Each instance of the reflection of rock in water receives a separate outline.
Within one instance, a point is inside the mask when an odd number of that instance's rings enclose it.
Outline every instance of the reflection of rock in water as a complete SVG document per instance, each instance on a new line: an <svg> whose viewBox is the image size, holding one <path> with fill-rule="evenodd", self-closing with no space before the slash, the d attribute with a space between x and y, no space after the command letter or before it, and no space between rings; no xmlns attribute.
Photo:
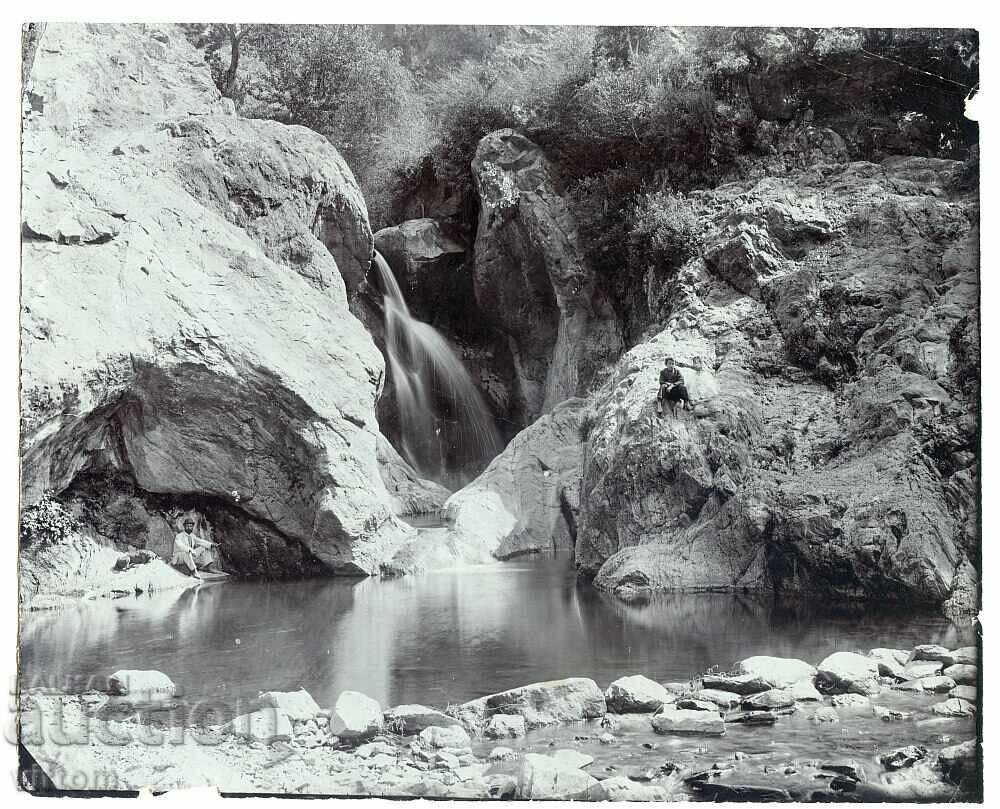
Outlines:
<svg viewBox="0 0 1000 809"><path fill-rule="evenodd" d="M436 480L444 480L453 469L488 461L500 450L500 439L489 410L467 371L445 338L432 327L412 316L392 271L377 251L373 256L384 294L386 354L400 414L402 452L412 466L426 476Z"/></svg>

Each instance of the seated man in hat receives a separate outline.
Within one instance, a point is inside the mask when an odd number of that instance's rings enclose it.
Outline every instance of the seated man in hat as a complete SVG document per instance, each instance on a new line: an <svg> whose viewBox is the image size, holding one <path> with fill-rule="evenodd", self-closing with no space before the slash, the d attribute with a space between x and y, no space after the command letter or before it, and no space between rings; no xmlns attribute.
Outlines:
<svg viewBox="0 0 1000 809"><path fill-rule="evenodd" d="M672 415L678 402L682 403L682 409L690 410L692 408L689 395L680 371L675 367L673 358L668 356L665 360L664 367L659 374L659 389L657 397L657 416L663 416L663 401L668 402Z"/></svg>
<svg viewBox="0 0 1000 809"><path fill-rule="evenodd" d="M193 519L189 517L183 521L183 531L178 533L175 537L173 552L171 563L175 565L183 565L187 567L193 577L202 578L198 572L199 566L207 570L214 563L216 546L213 542L198 537L193 531L195 523Z"/></svg>

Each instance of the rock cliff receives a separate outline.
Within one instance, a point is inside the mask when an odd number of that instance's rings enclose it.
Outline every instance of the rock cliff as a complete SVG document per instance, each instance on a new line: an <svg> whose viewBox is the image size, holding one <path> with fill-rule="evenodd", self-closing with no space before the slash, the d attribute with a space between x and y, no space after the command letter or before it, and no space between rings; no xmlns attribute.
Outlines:
<svg viewBox="0 0 1000 809"><path fill-rule="evenodd" d="M373 573L412 532L392 516L377 462L378 428L373 410L384 380L383 360L363 327L348 311L348 293L366 273L373 242L364 202L349 168L327 140L304 128L236 118L231 102L220 97L199 54L170 26L49 24L39 38L26 92L23 140L22 377L22 468L24 501L30 505L45 491L73 494L75 481L87 474L91 484L74 501L78 512L104 480L123 479L148 506L158 532L168 531L171 508L190 508L231 529L214 533L237 568L252 537L255 569L277 575L284 571L289 547L300 571L303 553L324 568L347 573Z"/></svg>

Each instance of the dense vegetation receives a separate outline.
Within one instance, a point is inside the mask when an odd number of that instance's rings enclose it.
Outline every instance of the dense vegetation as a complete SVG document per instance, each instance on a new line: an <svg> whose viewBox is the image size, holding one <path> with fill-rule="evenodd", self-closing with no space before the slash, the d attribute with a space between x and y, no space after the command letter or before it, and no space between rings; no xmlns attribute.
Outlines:
<svg viewBox="0 0 1000 809"><path fill-rule="evenodd" d="M420 215L448 216L472 230L478 210L469 167L480 137L500 127L516 127L542 146L555 164L562 190L575 208L586 249L602 276L620 275L638 261L676 265L684 260L692 238L685 230L685 192L761 171L770 146L760 133L804 122L838 132L854 159L878 159L893 152L963 158L978 138L977 126L963 117L964 99L978 87L978 38L974 31L951 29L773 29L612 27L284 26L188 25L188 35L204 52L222 91L236 102L242 114L303 124L322 132L342 151L362 184L375 228Z"/></svg>

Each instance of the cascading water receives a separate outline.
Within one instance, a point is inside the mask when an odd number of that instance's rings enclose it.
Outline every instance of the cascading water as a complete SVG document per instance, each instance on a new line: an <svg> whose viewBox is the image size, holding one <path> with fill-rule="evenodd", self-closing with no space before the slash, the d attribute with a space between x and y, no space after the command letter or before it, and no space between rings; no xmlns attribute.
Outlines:
<svg viewBox="0 0 1000 809"><path fill-rule="evenodd" d="M382 288L386 330L385 339L386 353L399 412L401 451L409 463L422 475L450 486L463 482L461 471L449 468L449 458L459 458L479 465L495 456L501 448L501 441L488 408L467 371L447 340L434 328L412 316L392 271L385 259L376 250L374 257Z"/></svg>

